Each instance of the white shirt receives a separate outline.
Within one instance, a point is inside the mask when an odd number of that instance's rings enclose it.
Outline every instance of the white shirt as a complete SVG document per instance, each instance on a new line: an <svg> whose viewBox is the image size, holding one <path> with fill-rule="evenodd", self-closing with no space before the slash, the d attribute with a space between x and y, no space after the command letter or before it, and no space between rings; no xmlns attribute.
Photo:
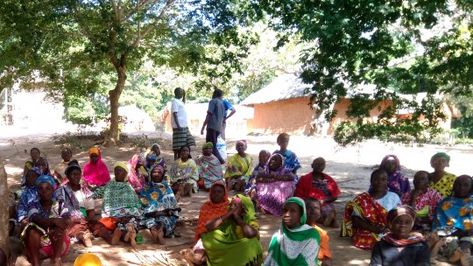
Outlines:
<svg viewBox="0 0 473 266"><path fill-rule="evenodd" d="M79 203L79 206L85 208L86 210L90 210L95 209L95 202L93 198L86 198L86 196L80 188L78 191L73 192L75 196Z"/></svg>
<svg viewBox="0 0 473 266"><path fill-rule="evenodd" d="M383 206L388 212L398 206L401 202L399 197L396 193L388 191L385 196L381 198L376 200L379 204Z"/></svg>
<svg viewBox="0 0 473 266"><path fill-rule="evenodd" d="M174 98L171 102L171 119L172 127L177 129L177 125L174 120L174 115L172 114L176 113L177 118L180 127L188 127L187 119L187 115L184 104L181 100Z"/></svg>

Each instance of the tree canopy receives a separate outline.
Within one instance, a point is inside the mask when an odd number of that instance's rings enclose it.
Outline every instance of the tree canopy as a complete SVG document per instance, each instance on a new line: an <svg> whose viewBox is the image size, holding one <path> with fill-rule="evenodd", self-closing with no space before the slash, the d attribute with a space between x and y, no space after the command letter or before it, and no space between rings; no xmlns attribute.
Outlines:
<svg viewBox="0 0 473 266"><path fill-rule="evenodd" d="M328 120L335 116L333 104L346 96L353 102L347 113L351 120L340 124L335 133L335 139L342 144L373 137L389 140L407 140L426 141L439 133L438 124L444 115L441 108L446 94L453 99L471 99L473 92L472 2L468 0L396 1L361 0L357 1L331 0L313 1L291 0L129 0L89 1L55 0L5 0L0 3L0 54L3 59L0 63L0 83L2 87L19 80L42 85L51 89L52 94L63 101L67 110L66 117L80 123L90 123L93 117L110 115L110 140L118 140L118 103L134 103L151 113L155 112L151 98L163 105L170 96L170 88L175 84L188 86L195 99L209 95L208 89L218 86L238 100L259 89L278 74L297 71L304 82L311 84L312 102ZM391 102L382 108L380 115L372 121L366 119L371 109L377 108L387 101ZM427 94L422 100L414 100L417 93ZM406 110L411 114L400 119L399 114Z"/></svg>
<svg viewBox="0 0 473 266"><path fill-rule="evenodd" d="M412 139L425 141L439 133L437 125L442 118L440 93L450 93L456 95L472 95L473 63L472 35L473 23L471 12L473 5L471 1L460 0L454 1L439 0L427 1L379 1L365 0L359 1L325 0L319 1L264 0L252 2L252 8L249 14L257 19L270 15L273 27L286 34L280 41L286 41L293 33L301 35L301 40L311 44L307 46L302 55L303 69L301 76L304 82L314 85L311 89L313 102L323 109L331 109L332 104L351 93L353 99L348 114L353 120L342 124L336 131L335 137L338 142L345 144L365 138L378 137L385 139ZM389 100L393 103L381 113L377 121L367 123L365 119L372 107L385 100ZM421 101L409 100L401 94L414 94L426 91L427 97ZM403 109L410 109L413 113L409 118L393 119ZM370 93L362 90L368 85L374 85L375 89ZM329 120L335 114L330 110L326 113Z"/></svg>
<svg viewBox="0 0 473 266"><path fill-rule="evenodd" d="M147 59L158 65L165 65L179 69L194 70L203 62L218 64L223 62L235 66L240 54L225 53L221 58L215 59L204 47L210 43L243 46L247 44L245 38L237 38L236 27L241 21L237 17L238 7L233 1L210 0L202 1L152 0L104 1L39 0L24 1L7 0L0 3L0 29L3 39L0 48L0 53L4 59L0 69L9 74L10 80L18 80L40 82L59 97L63 97L67 108L91 108L89 99L97 92L105 91L109 102L110 124L108 139L113 142L119 139L118 120L118 104L128 75L139 68Z"/></svg>

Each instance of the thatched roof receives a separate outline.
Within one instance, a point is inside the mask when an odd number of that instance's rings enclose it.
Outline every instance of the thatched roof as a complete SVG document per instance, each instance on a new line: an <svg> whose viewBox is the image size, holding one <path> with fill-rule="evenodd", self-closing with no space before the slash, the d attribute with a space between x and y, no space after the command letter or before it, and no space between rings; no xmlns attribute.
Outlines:
<svg viewBox="0 0 473 266"><path fill-rule="evenodd" d="M282 100L301 97L307 96L310 94L305 90L311 86L309 84L304 84L300 78L293 74L286 74L279 76L266 86L258 91L257 91L249 96L239 104L248 106L250 105L259 104Z"/></svg>

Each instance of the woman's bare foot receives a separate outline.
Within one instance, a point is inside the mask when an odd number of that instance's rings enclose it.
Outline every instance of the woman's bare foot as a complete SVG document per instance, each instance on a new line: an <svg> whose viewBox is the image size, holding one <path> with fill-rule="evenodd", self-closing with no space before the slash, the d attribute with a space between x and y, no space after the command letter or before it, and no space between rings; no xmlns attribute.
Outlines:
<svg viewBox="0 0 473 266"><path fill-rule="evenodd" d="M93 237L91 232L89 231L87 231L78 236L78 239L83 243L85 247L91 247L92 245L92 241L91 241Z"/></svg>
<svg viewBox="0 0 473 266"><path fill-rule="evenodd" d="M195 252L191 249L184 249L179 252L180 254L189 264L194 265L204 265L206 261L206 259L205 252Z"/></svg>
<svg viewBox="0 0 473 266"><path fill-rule="evenodd" d="M193 253L191 249L184 249L179 252L180 254L184 259L185 260L191 265L194 265L195 263L193 259Z"/></svg>
<svg viewBox="0 0 473 266"><path fill-rule="evenodd" d="M461 255L462 257L462 252L460 248L458 248L454 251L453 255L447 260L451 263L455 263L459 261L460 261Z"/></svg>
<svg viewBox="0 0 473 266"><path fill-rule="evenodd" d="M158 228L154 228L150 230L154 240L155 240L157 244L162 245L166 244L165 243L163 227L162 226Z"/></svg>
<svg viewBox="0 0 473 266"><path fill-rule="evenodd" d="M113 233L111 241L111 245L117 245L119 242L122 235L122 233L120 229L118 228L116 228Z"/></svg>
<svg viewBox="0 0 473 266"><path fill-rule="evenodd" d="M461 266L471 266L473 262L473 259L471 255L470 249L465 249L467 250L462 250L461 254L460 261Z"/></svg>
<svg viewBox="0 0 473 266"><path fill-rule="evenodd" d="M129 237L130 244L132 248L136 249L137 245L136 240L136 236L137 234L134 228L132 232L130 232Z"/></svg>

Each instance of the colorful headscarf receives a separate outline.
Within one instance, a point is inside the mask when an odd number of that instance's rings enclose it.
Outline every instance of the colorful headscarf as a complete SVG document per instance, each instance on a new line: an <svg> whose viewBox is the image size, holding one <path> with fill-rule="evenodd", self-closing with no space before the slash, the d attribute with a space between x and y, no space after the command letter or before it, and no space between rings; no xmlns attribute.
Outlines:
<svg viewBox="0 0 473 266"><path fill-rule="evenodd" d="M403 247L423 241L425 240L422 234L417 232L411 232L408 237L404 239L400 239L391 232L390 232L382 238L385 240L385 241L397 247ZM412 219L411 230L414 224L416 214L414 209L407 205L402 205L390 210L387 216L388 226L391 227L393 222L399 217L403 215L407 215Z"/></svg>
<svg viewBox="0 0 473 266"><path fill-rule="evenodd" d="M213 147L213 143L211 142L207 142L203 144L202 149L208 149L208 148L212 149Z"/></svg>
<svg viewBox="0 0 473 266"><path fill-rule="evenodd" d="M306 224L307 218L306 208L304 200L298 197L292 197L288 199L284 204L285 205L289 203L294 203L300 206L302 209L303 210L301 215L300 220L301 225Z"/></svg>
<svg viewBox="0 0 473 266"><path fill-rule="evenodd" d="M93 147L89 149L89 154L98 154L98 159L95 163L89 162L84 165L83 172L84 181L89 185L100 186L107 184L110 180L110 174L107 167L101 158L101 150L97 147Z"/></svg>
<svg viewBox="0 0 473 266"><path fill-rule="evenodd" d="M24 165L24 169L25 167L28 171L29 170L34 166L34 163L31 161L26 161Z"/></svg>
<svg viewBox="0 0 473 266"><path fill-rule="evenodd" d="M413 221L414 222L416 215L415 210L411 207L407 205L402 205L400 206L395 208L389 211L387 217L388 226L392 226L391 225L395 219L403 215L407 215L410 216Z"/></svg>
<svg viewBox="0 0 473 266"><path fill-rule="evenodd" d="M158 143L154 143L152 144L150 149L153 150L154 147L158 147L156 148L160 149L160 145Z"/></svg>
<svg viewBox="0 0 473 266"><path fill-rule="evenodd" d="M199 216L198 223L195 233L195 240L199 239L202 233L206 232L206 228L205 226L207 222L211 220L219 217L227 213L229 204L228 196L225 182L222 180L218 180L213 183L210 189L209 194L209 200L203 204L200 210ZM211 195L213 192L215 186L222 186L225 191L224 200L220 203L213 203L211 199Z"/></svg>
<svg viewBox="0 0 473 266"><path fill-rule="evenodd" d="M125 178L124 182L127 182L128 180L128 172L129 174L128 166L127 162L119 161L120 162L116 162L114 166L114 169L118 167L124 169L127 174Z"/></svg>
<svg viewBox="0 0 473 266"><path fill-rule="evenodd" d="M432 156L430 161L432 162L434 159L438 158L442 158L446 159L447 163L451 162L450 161L450 157L447 153L443 152L439 152L437 153Z"/></svg>
<svg viewBox="0 0 473 266"><path fill-rule="evenodd" d="M36 186L38 186L43 183L48 183L54 188L56 187L56 183L53 177L48 175L40 175L36 180Z"/></svg>
<svg viewBox="0 0 473 266"><path fill-rule="evenodd" d="M275 153L271 155L267 162L267 168L270 169L269 166L270 166L270 162L273 157L280 157L281 161L281 166L277 169L275 170L280 170L284 168L285 164L285 157L282 155L278 153Z"/></svg>
<svg viewBox="0 0 473 266"><path fill-rule="evenodd" d="M89 151L89 156L93 154L100 156L101 154L100 148L96 147L90 147L88 153Z"/></svg>
<svg viewBox="0 0 473 266"><path fill-rule="evenodd" d="M163 173L163 178L161 182L166 182L167 184L168 180L166 178L165 173L165 169L162 165L156 164L154 164L149 171L148 180L148 182L152 182L152 175L155 169L162 169Z"/></svg>
<svg viewBox="0 0 473 266"><path fill-rule="evenodd" d="M300 218L301 224L299 227L291 229L287 228L283 223L280 230L273 235L270 242L268 250L268 255L265 260L264 264L265 266L288 265L318 265L318 255L320 247L320 235L316 229L306 224L306 210L304 201L300 198L296 197L291 197L283 204L295 203L301 207L303 211Z"/></svg>

